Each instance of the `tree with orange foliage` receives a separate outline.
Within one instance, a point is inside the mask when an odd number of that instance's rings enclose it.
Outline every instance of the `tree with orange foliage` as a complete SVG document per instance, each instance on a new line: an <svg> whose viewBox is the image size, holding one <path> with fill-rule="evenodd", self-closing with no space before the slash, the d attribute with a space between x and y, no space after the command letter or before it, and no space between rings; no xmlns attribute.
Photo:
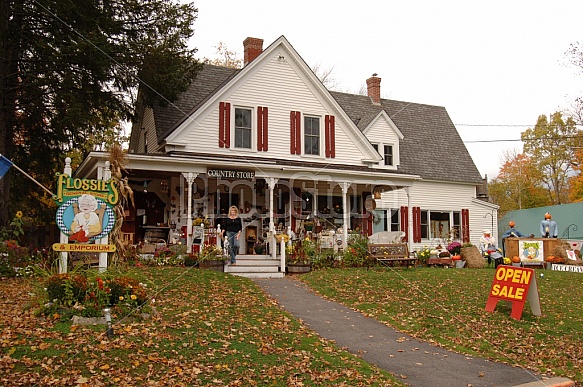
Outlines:
<svg viewBox="0 0 583 387"><path fill-rule="evenodd" d="M529 128L520 135L524 145L524 152L529 158L537 171L541 171L542 182L547 192L552 204L557 205L569 202L569 178L573 175L575 162L575 151L582 140L583 136L576 126L574 120L570 117L564 120L561 112L556 112L550 117L540 115L534 128Z"/></svg>
<svg viewBox="0 0 583 387"><path fill-rule="evenodd" d="M497 177L490 182L488 186L489 193L493 203L500 205L499 214L502 215L507 212L513 210L538 207L551 204L542 182L543 178L542 174L525 154L519 154L515 149L504 153L503 164Z"/></svg>

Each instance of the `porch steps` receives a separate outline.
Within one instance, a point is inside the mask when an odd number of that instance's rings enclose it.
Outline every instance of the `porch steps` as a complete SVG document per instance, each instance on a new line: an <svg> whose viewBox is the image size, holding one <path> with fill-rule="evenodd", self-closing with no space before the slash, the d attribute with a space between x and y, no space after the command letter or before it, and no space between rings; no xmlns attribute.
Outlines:
<svg viewBox="0 0 583 387"><path fill-rule="evenodd" d="M250 278L282 278L285 276L285 272L280 271L280 259L272 259L272 257L268 255L241 255L237 255L237 262L235 266L229 264L225 265L224 270L227 273L234 275Z"/></svg>

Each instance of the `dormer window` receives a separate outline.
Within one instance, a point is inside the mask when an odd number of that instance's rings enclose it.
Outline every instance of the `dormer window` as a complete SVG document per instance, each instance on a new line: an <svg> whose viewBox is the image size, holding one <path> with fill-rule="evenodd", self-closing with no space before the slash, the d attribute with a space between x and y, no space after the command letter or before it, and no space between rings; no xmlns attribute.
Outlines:
<svg viewBox="0 0 583 387"><path fill-rule="evenodd" d="M394 159L395 161L394 154L394 149L393 145L387 145L380 143L372 143L373 148L382 156L383 160L381 164L379 165L390 166L394 166Z"/></svg>
<svg viewBox="0 0 583 387"><path fill-rule="evenodd" d="M384 160L384 165L389 166L395 165L393 163L393 146L391 145L384 145L384 152L382 156L383 156Z"/></svg>

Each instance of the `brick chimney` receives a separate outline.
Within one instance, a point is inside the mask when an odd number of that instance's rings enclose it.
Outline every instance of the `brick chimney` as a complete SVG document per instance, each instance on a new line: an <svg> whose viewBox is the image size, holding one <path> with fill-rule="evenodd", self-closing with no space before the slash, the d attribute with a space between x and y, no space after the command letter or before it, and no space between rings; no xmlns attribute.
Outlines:
<svg viewBox="0 0 583 387"><path fill-rule="evenodd" d="M263 49L263 39L248 37L243 41L244 49L244 65L246 65L252 61L262 53Z"/></svg>
<svg viewBox="0 0 583 387"><path fill-rule="evenodd" d="M374 73L371 78L369 78L366 80L368 96L370 97L374 105L375 104L380 104L380 88L381 78L377 77L377 73Z"/></svg>

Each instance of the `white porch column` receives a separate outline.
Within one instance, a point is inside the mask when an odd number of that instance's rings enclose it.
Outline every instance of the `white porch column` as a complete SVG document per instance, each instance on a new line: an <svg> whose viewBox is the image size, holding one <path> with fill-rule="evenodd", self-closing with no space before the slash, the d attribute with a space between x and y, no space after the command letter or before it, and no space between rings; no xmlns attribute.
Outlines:
<svg viewBox="0 0 583 387"><path fill-rule="evenodd" d="M99 254L99 272L103 272L107 270L108 266L108 252L103 252ZM109 180L111 177L110 162L106 161L103 169L102 176L99 176L98 178L105 181ZM99 244L105 245L108 244L108 235L107 235L99 239ZM101 168L99 171L101 172Z"/></svg>
<svg viewBox="0 0 583 387"><path fill-rule="evenodd" d="M405 191L407 195L407 214L408 224L407 237L408 249L411 253L412 249L413 243L413 220L411 202L411 187L405 187Z"/></svg>
<svg viewBox="0 0 583 387"><path fill-rule="evenodd" d="M59 269L59 274L67 273L67 268L68 254L67 252L60 252ZM67 157L65 160L65 165L63 173L69 176L73 175L72 174L71 162L71 158ZM60 243L67 244L68 242L68 236L61 231L60 234Z"/></svg>
<svg viewBox="0 0 583 387"><path fill-rule="evenodd" d="M192 185L194 181L198 175L197 173L189 172L182 173L182 174L186 181L188 185L187 210L187 253L192 253L192 226L193 228L192 221Z"/></svg>
<svg viewBox="0 0 583 387"><path fill-rule="evenodd" d="M269 224L269 233L268 235L271 252L272 259L276 259L276 241L275 237L274 214L273 206L274 200L274 188L277 183L278 179L271 177L266 179L269 189L269 215L270 219Z"/></svg>
<svg viewBox="0 0 583 387"><path fill-rule="evenodd" d="M346 182L341 182L340 185L342 190L343 212L343 248L346 248L347 244L348 234L348 230L349 214L347 206L348 201L347 196L348 188L350 187L350 183Z"/></svg>

